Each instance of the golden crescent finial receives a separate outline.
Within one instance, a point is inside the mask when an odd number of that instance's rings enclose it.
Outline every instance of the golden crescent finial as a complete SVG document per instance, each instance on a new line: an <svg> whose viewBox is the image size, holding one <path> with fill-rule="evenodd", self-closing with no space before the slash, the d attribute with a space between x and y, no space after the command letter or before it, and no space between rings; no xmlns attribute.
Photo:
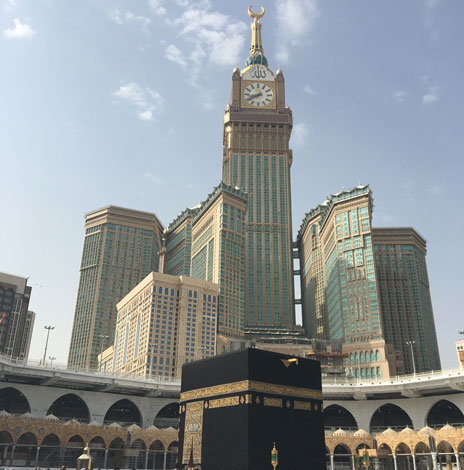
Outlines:
<svg viewBox="0 0 464 470"><path fill-rule="evenodd" d="M250 6L248 9L248 13L250 17L256 20L259 20L263 15L264 17L265 10L263 6L259 7L261 8L261 11L258 13L254 13L252 10L252 5L250 5Z"/></svg>

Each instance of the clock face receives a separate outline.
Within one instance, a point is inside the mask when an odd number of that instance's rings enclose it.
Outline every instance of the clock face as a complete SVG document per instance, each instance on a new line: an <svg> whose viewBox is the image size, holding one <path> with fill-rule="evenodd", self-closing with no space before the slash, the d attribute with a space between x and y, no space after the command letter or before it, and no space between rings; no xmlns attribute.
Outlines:
<svg viewBox="0 0 464 470"><path fill-rule="evenodd" d="M273 92L271 88L267 85L260 83L256 82L248 85L244 90L244 97L247 103L253 106L259 107L268 105L273 99Z"/></svg>

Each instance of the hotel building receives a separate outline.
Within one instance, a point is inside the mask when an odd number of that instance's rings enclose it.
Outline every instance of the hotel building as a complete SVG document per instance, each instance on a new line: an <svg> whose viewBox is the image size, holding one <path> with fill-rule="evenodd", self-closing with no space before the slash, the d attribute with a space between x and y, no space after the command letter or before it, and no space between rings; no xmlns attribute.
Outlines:
<svg viewBox="0 0 464 470"><path fill-rule="evenodd" d="M215 355L216 349L216 320L218 300L218 286L213 283L183 276L178 277L156 272L152 272L117 304L117 318L114 344L102 353L100 359L102 371L119 375L146 378L180 379L182 364Z"/></svg>
<svg viewBox="0 0 464 470"><path fill-rule="evenodd" d="M179 273L180 265L186 266L186 255L190 253L190 264L188 271L192 277L219 284L218 311L218 333L228 338L236 338L243 335L243 322L245 309L244 278L245 258L244 247L244 230L247 195L239 189L221 183L212 192L207 199L196 207L185 211L171 224L166 235L166 273L171 274Z"/></svg>
<svg viewBox="0 0 464 470"><path fill-rule="evenodd" d="M245 293L244 326L280 326L291 328L295 327L292 248L292 228L290 171L293 158L289 143L293 125L292 112L285 101L285 81L281 68L274 73L269 67L262 47L260 14L248 12L253 19L251 26L252 36L250 52L244 69L235 68L232 77L231 98L226 107L224 118L222 179L225 184L238 187L247 194L248 200L244 231L245 261Z"/></svg>
<svg viewBox="0 0 464 470"><path fill-rule="evenodd" d="M402 371L403 366L402 361L391 346L387 345L383 336L379 300L379 290L375 269L372 236L372 194L369 186L360 186L350 191L342 191L332 196L307 214L299 231L297 239L300 261L303 323L307 336L324 339L341 339L343 343L343 353L347 355L347 365L354 375L369 377L383 377L396 374Z"/></svg>
<svg viewBox="0 0 464 470"><path fill-rule="evenodd" d="M145 277L151 272L158 270L159 256L163 227L155 214L111 206L87 213L85 220L85 234L78 291L67 366L74 368L97 368L98 364L97 357L107 346L113 343L116 318L116 304Z"/></svg>
<svg viewBox="0 0 464 470"><path fill-rule="evenodd" d="M27 359L28 357L35 317L35 312L28 310L32 287L27 285L27 278L12 275L5 273L0 273L0 354L7 356L13 359Z"/></svg>
<svg viewBox="0 0 464 470"><path fill-rule="evenodd" d="M421 372L431 370L440 370L441 366L434 320L426 262L426 240L412 228L406 226L396 228L374 228L372 233L380 304L382 315L383 335L386 342L392 344L396 350L402 351L406 373Z"/></svg>

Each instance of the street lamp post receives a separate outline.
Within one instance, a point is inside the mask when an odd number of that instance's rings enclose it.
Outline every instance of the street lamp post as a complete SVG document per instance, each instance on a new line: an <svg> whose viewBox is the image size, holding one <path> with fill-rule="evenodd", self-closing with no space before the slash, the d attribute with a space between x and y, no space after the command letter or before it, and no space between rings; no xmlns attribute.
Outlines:
<svg viewBox="0 0 464 470"><path fill-rule="evenodd" d="M47 331L47 335L46 340L44 353L43 358L43 364L45 367L46 361L46 356L48 345L50 331L54 329L56 327L52 326L44 326L44 327Z"/></svg>
<svg viewBox="0 0 464 470"><path fill-rule="evenodd" d="M405 344L409 345L411 350L412 363L413 367L413 374L416 375L416 369L414 353L413 345L417 344L416 343L415 339L410 341L406 341Z"/></svg>
<svg viewBox="0 0 464 470"><path fill-rule="evenodd" d="M53 368L53 361L57 359L57 357L51 356L49 356L49 359L51 363L50 367Z"/></svg>

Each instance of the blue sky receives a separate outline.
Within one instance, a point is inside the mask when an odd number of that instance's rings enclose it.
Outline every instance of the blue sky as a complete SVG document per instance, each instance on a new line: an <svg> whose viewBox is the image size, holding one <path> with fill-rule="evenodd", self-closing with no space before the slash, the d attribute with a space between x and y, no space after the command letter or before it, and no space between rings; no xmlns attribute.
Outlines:
<svg viewBox="0 0 464 470"><path fill-rule="evenodd" d="M66 362L77 289L85 212L110 204L154 212L167 225L182 209L202 201L221 177L223 110L229 99L232 69L237 64L243 68L250 42L248 1L176 0L125 0L0 0L0 154L3 198L0 240L0 270L29 277L33 288L31 306L37 314L31 357L41 357L45 338L44 325L54 325L48 354ZM457 367L454 343L464 326L461 296L464 222L462 204L464 101L461 81L464 74L464 3L460 0L405 0L373 1L272 0L264 4L263 45L272 70L280 64L286 78L287 100L294 115L292 185L294 233L308 210L341 189L369 183L374 193L374 226L412 226L427 239L429 276L443 368Z"/></svg>

